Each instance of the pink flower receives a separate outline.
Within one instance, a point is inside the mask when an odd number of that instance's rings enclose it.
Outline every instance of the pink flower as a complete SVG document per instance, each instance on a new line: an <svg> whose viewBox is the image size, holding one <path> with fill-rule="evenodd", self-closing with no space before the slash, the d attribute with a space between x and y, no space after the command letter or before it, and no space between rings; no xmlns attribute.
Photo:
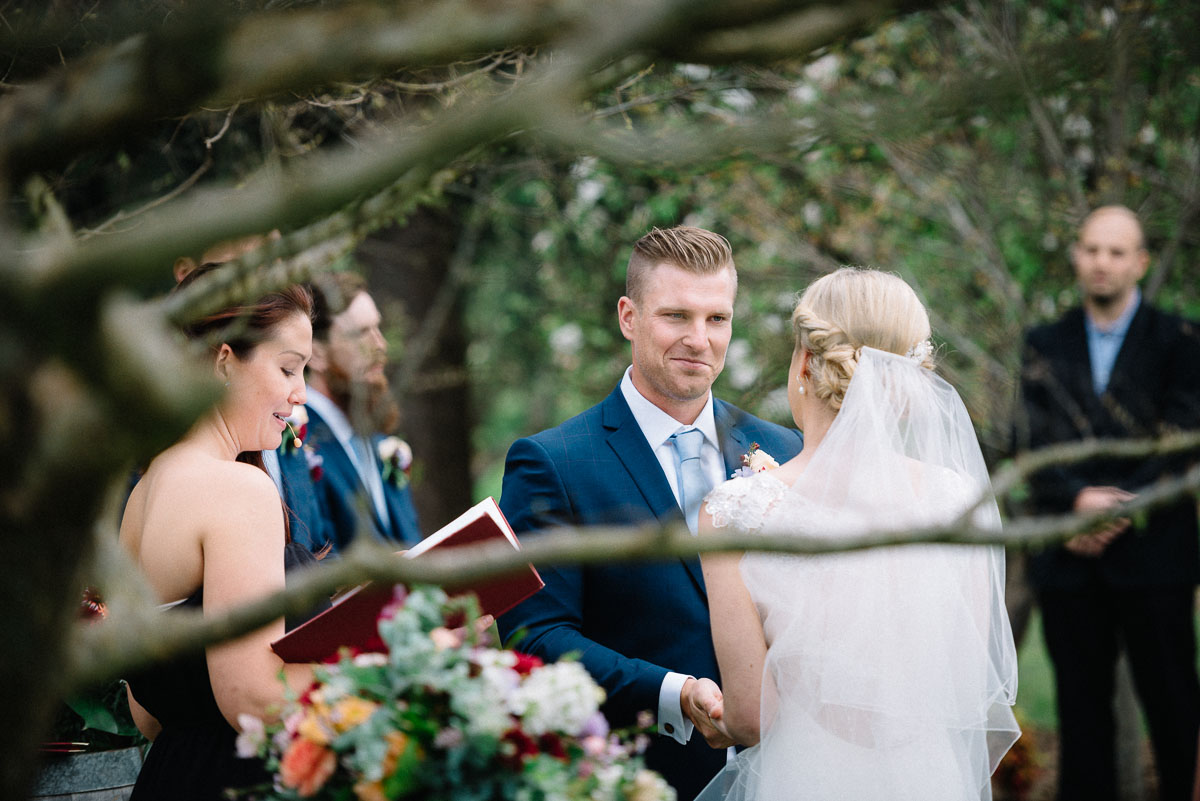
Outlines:
<svg viewBox="0 0 1200 801"><path fill-rule="evenodd" d="M379 619L391 619L404 605L407 595L407 591L403 584L396 584L393 589L393 596L391 601L380 610Z"/></svg>
<svg viewBox="0 0 1200 801"><path fill-rule="evenodd" d="M240 713L237 718L240 730L235 743L238 756L242 758L249 758L257 756L260 747L265 743L266 737L264 724L262 720L246 713Z"/></svg>
<svg viewBox="0 0 1200 801"><path fill-rule="evenodd" d="M580 737L586 737L595 736L602 739L608 735L610 730L608 722L603 713L597 710L585 721L579 733Z"/></svg>
<svg viewBox="0 0 1200 801"><path fill-rule="evenodd" d="M281 760L279 778L283 785L295 788L301 797L310 797L316 794L333 773L336 767L336 756L334 752L305 738L300 738L293 741Z"/></svg>
<svg viewBox="0 0 1200 801"><path fill-rule="evenodd" d="M600 736L591 735L583 738L582 745L585 754L592 758L598 758L604 756L608 749L608 742L604 737Z"/></svg>

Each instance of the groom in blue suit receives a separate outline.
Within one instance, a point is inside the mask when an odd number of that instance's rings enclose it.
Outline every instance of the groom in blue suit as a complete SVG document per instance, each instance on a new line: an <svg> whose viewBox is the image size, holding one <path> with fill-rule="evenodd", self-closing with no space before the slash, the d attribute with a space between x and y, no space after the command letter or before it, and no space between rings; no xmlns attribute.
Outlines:
<svg viewBox="0 0 1200 801"><path fill-rule="evenodd" d="M727 240L697 227L653 230L635 244L628 266L626 295L618 302L618 319L623 335L632 342L632 364L618 387L601 403L556 427L513 443L507 457L500 508L518 534L556 526L602 526L686 522L693 533L702 495L741 466L741 458L754 442L781 462L797 454L803 445L800 433L759 419L712 397L711 387L724 365L738 280ZM707 601L698 556L647 563L548 568L540 571L547 587L499 619L503 638L523 629L528 634L516 647L551 662L573 652L608 693L604 711L615 726L632 724L642 709L656 714L659 734L646 752L647 765L661 772L683 801L693 798L725 763L727 741L712 724L710 714L720 708L719 676L710 633Z"/></svg>

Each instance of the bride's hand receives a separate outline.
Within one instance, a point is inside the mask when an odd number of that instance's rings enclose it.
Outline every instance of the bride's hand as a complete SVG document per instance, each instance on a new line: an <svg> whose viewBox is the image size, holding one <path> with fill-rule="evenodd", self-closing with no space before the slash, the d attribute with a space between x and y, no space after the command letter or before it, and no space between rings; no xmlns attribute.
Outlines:
<svg viewBox="0 0 1200 801"><path fill-rule="evenodd" d="M723 695L720 689L712 680L705 678L698 679L688 678L681 691L681 710L703 736L710 747L717 748L725 748L735 743L727 731L722 720L723 714Z"/></svg>

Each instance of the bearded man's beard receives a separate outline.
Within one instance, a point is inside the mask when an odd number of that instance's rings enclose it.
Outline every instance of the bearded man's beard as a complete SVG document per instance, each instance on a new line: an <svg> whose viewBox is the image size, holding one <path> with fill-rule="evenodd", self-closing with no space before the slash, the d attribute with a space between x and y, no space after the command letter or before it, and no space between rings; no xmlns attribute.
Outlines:
<svg viewBox="0 0 1200 801"><path fill-rule="evenodd" d="M370 433L390 434L396 429L400 415L399 407L392 396L386 375L382 375L377 379L354 380L338 365L331 364L324 374L333 400L343 410L354 427Z"/></svg>

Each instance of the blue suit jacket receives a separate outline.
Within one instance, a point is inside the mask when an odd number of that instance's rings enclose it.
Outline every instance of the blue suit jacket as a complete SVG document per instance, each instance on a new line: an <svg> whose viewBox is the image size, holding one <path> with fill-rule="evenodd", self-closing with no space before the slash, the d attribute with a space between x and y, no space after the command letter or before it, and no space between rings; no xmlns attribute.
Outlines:
<svg viewBox="0 0 1200 801"><path fill-rule="evenodd" d="M516 647L551 662L573 651L607 693L604 711L615 726L629 725L641 710L657 711L660 686L668 671L719 679L709 625L707 599L698 557L659 562L547 568L540 571L547 587L499 619L500 633L506 639L521 628L529 633ZM508 451L500 507L515 531L521 533L558 525L617 525L682 521L682 514L659 463L618 387L601 403L557 427L515 442ZM714 401L714 417L728 474L740 467L740 458L754 441L781 462L797 454L803 443L799 432L763 421L721 401ZM692 799L725 762L725 751L711 749L697 733L686 747L667 737L655 737L647 754L647 764L663 773L682 799Z"/></svg>
<svg viewBox="0 0 1200 801"><path fill-rule="evenodd" d="M330 539L330 520L321 496L317 494L306 456L299 450L280 451L276 451L278 459L284 500L288 512L291 537L293 541L303 544L313 553L318 553Z"/></svg>
<svg viewBox="0 0 1200 801"><path fill-rule="evenodd" d="M322 477L315 485L315 489L328 514L328 540L335 553L347 548L361 529L379 540L399 545L412 545L421 540L421 535L409 485L398 487L386 481L382 484L390 520L382 521L376 511L348 454L338 441L327 423L312 407L308 406L308 443L322 458ZM378 435L372 438L375 444L384 437Z"/></svg>

